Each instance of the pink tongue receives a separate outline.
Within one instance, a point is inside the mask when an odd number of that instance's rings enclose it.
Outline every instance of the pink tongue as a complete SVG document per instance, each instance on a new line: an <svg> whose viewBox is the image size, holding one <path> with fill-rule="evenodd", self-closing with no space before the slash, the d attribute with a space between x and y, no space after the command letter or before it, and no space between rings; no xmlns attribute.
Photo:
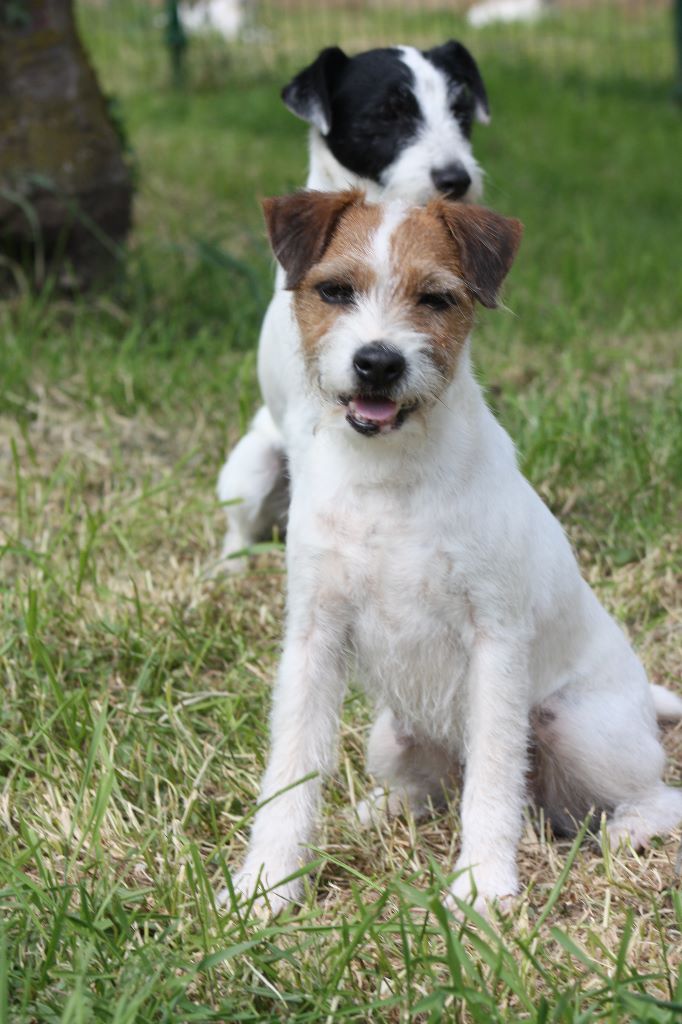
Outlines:
<svg viewBox="0 0 682 1024"><path fill-rule="evenodd" d="M397 403L387 399L375 399L359 397L352 400L352 406L355 412L363 418L378 423L384 423L392 421L395 417L397 412Z"/></svg>

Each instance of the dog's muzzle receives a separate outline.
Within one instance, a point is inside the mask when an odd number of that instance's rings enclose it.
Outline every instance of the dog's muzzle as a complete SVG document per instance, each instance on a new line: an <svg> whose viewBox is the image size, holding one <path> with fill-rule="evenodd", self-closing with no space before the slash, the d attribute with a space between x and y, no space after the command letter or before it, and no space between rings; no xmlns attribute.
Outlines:
<svg viewBox="0 0 682 1024"><path fill-rule="evenodd" d="M413 407L405 406L391 396L391 392L404 376L407 366L404 356L395 348L382 342L371 342L360 347L353 357L353 369L358 385L358 393L351 396L341 396L340 400L347 408L346 420L357 432L369 436L380 433L386 433L399 427Z"/></svg>

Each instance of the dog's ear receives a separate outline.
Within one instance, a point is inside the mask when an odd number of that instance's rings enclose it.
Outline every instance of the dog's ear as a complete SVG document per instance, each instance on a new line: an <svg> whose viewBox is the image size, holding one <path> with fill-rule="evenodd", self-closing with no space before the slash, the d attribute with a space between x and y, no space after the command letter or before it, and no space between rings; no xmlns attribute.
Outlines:
<svg viewBox="0 0 682 1024"><path fill-rule="evenodd" d="M465 283L476 299L485 307L495 308L500 287L513 262L522 237L523 225L519 220L505 217L483 207L443 200L435 200L437 210L457 244L459 260L465 277Z"/></svg>
<svg viewBox="0 0 682 1024"><path fill-rule="evenodd" d="M475 107L474 111L476 120L487 125L490 121L490 111L486 89L480 71L476 62L471 54L464 45L455 40L450 40L444 44L426 51L425 55L433 64L446 72L451 79L464 82L470 87L475 99Z"/></svg>
<svg viewBox="0 0 682 1024"><path fill-rule="evenodd" d="M364 193L358 189L341 192L321 192L304 190L286 196L264 199L262 205L271 246L274 254L286 273L286 287L289 291L298 285L310 267L320 259L329 245L340 218L349 207L361 203L364 199Z"/></svg>
<svg viewBox="0 0 682 1024"><path fill-rule="evenodd" d="M283 88L281 96L288 109L305 121L315 126L323 135L327 135L331 128L331 94L333 83L350 60L339 47L330 47L321 51L316 60L300 72Z"/></svg>

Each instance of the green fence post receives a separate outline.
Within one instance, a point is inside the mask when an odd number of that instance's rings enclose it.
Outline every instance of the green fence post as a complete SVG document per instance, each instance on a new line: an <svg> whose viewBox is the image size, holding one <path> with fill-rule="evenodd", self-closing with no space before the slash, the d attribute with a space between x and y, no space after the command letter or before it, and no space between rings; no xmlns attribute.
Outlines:
<svg viewBox="0 0 682 1024"><path fill-rule="evenodd" d="M179 89L184 83L184 55L188 42L179 14L177 0L167 0L166 9L166 42L170 53L173 85Z"/></svg>

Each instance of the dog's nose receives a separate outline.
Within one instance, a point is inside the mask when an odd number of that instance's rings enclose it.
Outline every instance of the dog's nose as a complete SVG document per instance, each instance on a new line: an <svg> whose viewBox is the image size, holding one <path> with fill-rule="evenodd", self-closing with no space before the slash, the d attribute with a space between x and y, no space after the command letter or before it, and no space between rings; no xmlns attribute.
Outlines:
<svg viewBox="0 0 682 1024"><path fill-rule="evenodd" d="M405 358L398 350L380 342L372 342L362 346L356 351L353 361L355 371L362 385L367 385L374 389L384 388L397 382L404 372L406 364Z"/></svg>
<svg viewBox="0 0 682 1024"><path fill-rule="evenodd" d="M464 195L471 184L471 177L463 165L457 162L431 172L432 181L439 192L456 199Z"/></svg>

